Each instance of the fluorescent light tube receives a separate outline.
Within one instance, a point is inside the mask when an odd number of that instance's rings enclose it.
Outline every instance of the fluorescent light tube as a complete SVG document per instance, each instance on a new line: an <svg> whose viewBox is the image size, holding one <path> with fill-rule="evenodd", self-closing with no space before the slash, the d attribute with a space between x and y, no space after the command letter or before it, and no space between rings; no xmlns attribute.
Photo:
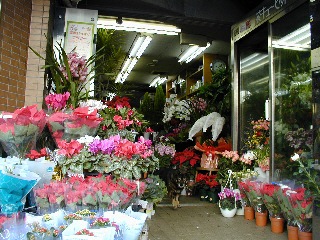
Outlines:
<svg viewBox="0 0 320 240"><path fill-rule="evenodd" d="M112 29L117 30L129 31L154 34L174 35L178 35L181 31L182 30L172 25L170 25L164 24L160 22L150 21L135 21L127 19L123 19L123 20L122 24L117 24L116 22L116 18L106 18L100 17L102 18L98 18L97 25L98 28Z"/></svg>
<svg viewBox="0 0 320 240"><path fill-rule="evenodd" d="M120 72L116 78L115 82L118 83L118 82L123 83L129 75L135 65L149 44L151 42L152 38L151 36L147 36L143 35L138 37L130 51L129 55L124 64Z"/></svg>
<svg viewBox="0 0 320 240"><path fill-rule="evenodd" d="M200 47L196 45L190 47L184 52L183 52L179 58L178 62L180 63L184 62L188 63L193 60L193 59L199 55L206 49L210 46L210 43L207 43L207 46L203 47Z"/></svg>

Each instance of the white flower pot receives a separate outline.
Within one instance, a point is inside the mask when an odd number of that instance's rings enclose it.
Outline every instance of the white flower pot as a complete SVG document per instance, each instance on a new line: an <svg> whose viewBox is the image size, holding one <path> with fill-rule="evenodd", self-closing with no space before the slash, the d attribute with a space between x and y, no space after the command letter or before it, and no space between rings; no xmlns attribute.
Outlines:
<svg viewBox="0 0 320 240"><path fill-rule="evenodd" d="M222 214L224 217L230 217L228 218L233 217L234 217L236 213L237 209L238 208L231 209L233 210L224 209L220 208L220 210Z"/></svg>

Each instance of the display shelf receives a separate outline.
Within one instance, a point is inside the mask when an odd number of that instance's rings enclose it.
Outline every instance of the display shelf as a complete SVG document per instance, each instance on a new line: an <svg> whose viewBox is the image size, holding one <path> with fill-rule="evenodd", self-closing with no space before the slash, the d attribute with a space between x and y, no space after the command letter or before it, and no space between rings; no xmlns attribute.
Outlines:
<svg viewBox="0 0 320 240"><path fill-rule="evenodd" d="M184 87L186 87L185 92L176 90L179 99L186 99L195 95L196 95L197 91L192 89L192 85L193 86L199 81L198 87L204 85L211 83L212 79L212 72L210 66L212 62L218 59L222 60L227 63L227 56L214 54L205 53L193 61L187 68L184 73L181 73L181 76L185 77L186 82ZM176 80L172 80L167 82L166 87L166 96L169 97L172 90L172 82Z"/></svg>

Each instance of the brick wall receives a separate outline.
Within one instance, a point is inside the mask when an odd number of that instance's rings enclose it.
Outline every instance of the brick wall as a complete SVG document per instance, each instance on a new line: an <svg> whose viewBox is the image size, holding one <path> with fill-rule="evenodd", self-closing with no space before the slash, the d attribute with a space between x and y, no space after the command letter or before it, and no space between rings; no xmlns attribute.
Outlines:
<svg viewBox="0 0 320 240"><path fill-rule="evenodd" d="M40 68L44 64L28 47L29 45L42 54L43 54L46 44L46 39L44 35L48 30L50 0L2 0L2 5L0 21L0 111L12 111L20 107L27 105L37 104L40 108L43 100L44 78L44 70Z"/></svg>
<svg viewBox="0 0 320 240"><path fill-rule="evenodd" d="M38 52L41 56L45 57L45 50L47 42L46 36L48 35L49 12L50 8L50 0L32 0L32 10L30 26L30 32L29 45ZM27 70L26 79L25 102L25 105L39 104L37 105L41 109L43 100L43 92L45 84L44 81L44 71L42 68L45 62L38 57L29 49L28 52Z"/></svg>
<svg viewBox="0 0 320 240"><path fill-rule="evenodd" d="M2 6L0 24L0 110L10 111L20 107L24 106L25 100L26 75L27 67L26 60L28 55L29 33L29 26L31 17L32 7L30 0L2 0Z"/></svg>

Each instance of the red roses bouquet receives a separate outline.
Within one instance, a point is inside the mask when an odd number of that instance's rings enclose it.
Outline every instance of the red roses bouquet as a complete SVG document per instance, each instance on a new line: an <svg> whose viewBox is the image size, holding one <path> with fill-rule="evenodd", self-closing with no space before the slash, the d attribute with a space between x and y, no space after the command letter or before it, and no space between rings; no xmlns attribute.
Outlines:
<svg viewBox="0 0 320 240"><path fill-rule="evenodd" d="M16 110L12 113L7 112L3 112L0 116L0 141L6 153L11 156L15 156L20 158L24 158L26 153L29 153L35 146L37 138L42 131L46 123L46 115L43 110L38 111L36 104L31 106L27 106Z"/></svg>

